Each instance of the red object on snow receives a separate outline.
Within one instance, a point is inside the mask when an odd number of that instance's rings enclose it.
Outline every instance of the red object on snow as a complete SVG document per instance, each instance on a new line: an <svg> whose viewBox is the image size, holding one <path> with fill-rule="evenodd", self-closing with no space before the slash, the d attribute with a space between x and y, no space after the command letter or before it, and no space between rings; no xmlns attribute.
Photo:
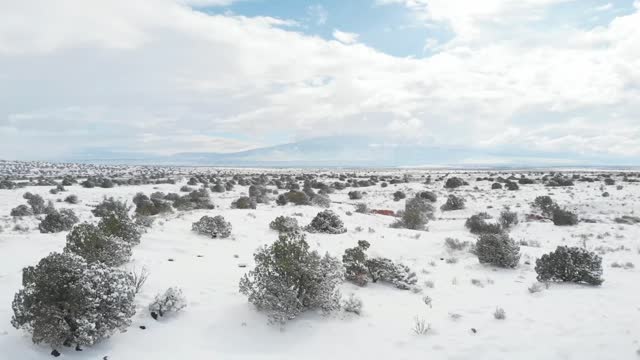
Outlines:
<svg viewBox="0 0 640 360"><path fill-rule="evenodd" d="M394 211L390 210L378 210L374 209L373 211L372 209L372 213L388 216L395 216L395 215Z"/></svg>

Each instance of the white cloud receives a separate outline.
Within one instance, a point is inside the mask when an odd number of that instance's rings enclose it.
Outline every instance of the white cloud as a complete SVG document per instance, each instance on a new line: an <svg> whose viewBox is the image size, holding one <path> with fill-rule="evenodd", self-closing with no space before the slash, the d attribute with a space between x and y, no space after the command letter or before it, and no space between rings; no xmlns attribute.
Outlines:
<svg viewBox="0 0 640 360"><path fill-rule="evenodd" d="M170 0L138 1L59 0L45 3L33 0L0 3L0 92L3 96L0 111L0 158L31 157L93 146L163 152L246 149L287 137L347 134L373 135L392 143L418 142L439 145L467 146L514 151L567 152L621 156L640 155L640 14L638 10L593 30L555 29L540 38L527 25L500 36L494 31L541 18L554 0L497 1L467 2L468 8L459 10L460 0L411 1L419 11L424 4L427 20L450 23L456 34L451 42L437 44L437 53L422 59L393 57L344 37L335 41L305 35L286 27L292 22L273 18L206 14ZM224 134L244 134L243 141L231 140Z"/></svg>
<svg viewBox="0 0 640 360"><path fill-rule="evenodd" d="M337 40L345 44L352 44L357 42L359 35L355 33L345 32L335 29L333 30L332 36Z"/></svg>

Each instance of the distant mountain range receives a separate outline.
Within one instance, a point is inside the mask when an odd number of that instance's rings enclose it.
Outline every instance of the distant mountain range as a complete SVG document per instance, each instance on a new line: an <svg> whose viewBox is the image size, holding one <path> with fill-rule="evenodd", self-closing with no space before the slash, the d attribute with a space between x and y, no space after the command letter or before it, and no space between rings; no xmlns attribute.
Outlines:
<svg viewBox="0 0 640 360"><path fill-rule="evenodd" d="M476 149L468 149L408 144L390 144L363 137L347 136L333 136L312 139L232 153L186 152L164 156L144 153L118 152L101 149L89 149L55 161L71 162L125 164L242 167L431 167L454 168L458 167L471 168L475 167L492 168L555 166L616 165L605 159L582 158L578 156L567 157L563 154L518 154L518 156L497 152L490 153Z"/></svg>

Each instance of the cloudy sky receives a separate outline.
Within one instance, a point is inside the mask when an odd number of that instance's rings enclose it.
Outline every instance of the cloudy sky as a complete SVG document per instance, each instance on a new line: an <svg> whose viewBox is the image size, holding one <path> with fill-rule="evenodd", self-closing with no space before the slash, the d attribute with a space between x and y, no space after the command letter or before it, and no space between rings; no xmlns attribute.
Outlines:
<svg viewBox="0 0 640 360"><path fill-rule="evenodd" d="M570 158L596 158L619 163L640 163L640 128L640 0L329 0L325 1L285 0L0 0L0 159L49 159L95 149L164 154L188 151L232 152L322 136L361 135L389 144L412 144L472 148L509 158L564 153Z"/></svg>

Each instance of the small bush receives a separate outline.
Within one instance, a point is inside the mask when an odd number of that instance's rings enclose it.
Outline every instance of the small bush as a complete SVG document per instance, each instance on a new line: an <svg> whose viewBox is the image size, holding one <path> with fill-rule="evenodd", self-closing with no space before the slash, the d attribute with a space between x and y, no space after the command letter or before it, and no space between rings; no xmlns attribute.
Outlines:
<svg viewBox="0 0 640 360"><path fill-rule="evenodd" d="M319 309L328 312L340 309L340 295L338 287L343 278L343 270L340 261L328 255L322 257L315 251L309 251L309 246L301 233L281 234L275 243L261 248L254 254L255 268L242 277L239 285L241 293L247 296L249 301L260 310L267 312L271 322L283 323L288 320L293 319L306 310Z"/></svg>
<svg viewBox="0 0 640 360"><path fill-rule="evenodd" d="M498 267L511 268L515 268L518 264L520 257L520 247L506 234L482 234L476 244L475 251L478 257L479 261L483 264L487 263Z"/></svg>
<svg viewBox="0 0 640 360"><path fill-rule="evenodd" d="M137 193L133 200L133 201L136 206L135 212L139 215L144 216L151 216L160 214L164 213L168 213L172 212L172 208L171 203L165 200L156 198L151 198L141 193Z"/></svg>
<svg viewBox="0 0 640 360"><path fill-rule="evenodd" d="M270 223L270 228L281 233L288 233L297 232L301 230L298 224L297 219L291 217L283 216L279 216Z"/></svg>
<svg viewBox="0 0 640 360"><path fill-rule="evenodd" d="M112 214L128 216L128 214L130 207L125 203L111 197L109 198L104 198L102 202L95 207L91 211L95 217L104 217Z"/></svg>
<svg viewBox="0 0 640 360"><path fill-rule="evenodd" d="M429 220L434 218L434 208L429 202L421 198L416 197L406 201L405 205L405 209L402 214L400 222L398 225L405 228L415 230L424 230Z"/></svg>
<svg viewBox="0 0 640 360"><path fill-rule="evenodd" d="M205 188L201 188L201 189L193 191L186 195L182 196L178 199L173 202L173 206L178 210L183 211L189 211L193 210L202 209L210 210L215 208L214 204L211 202L210 197L209 191ZM153 201L154 199L150 199Z"/></svg>
<svg viewBox="0 0 640 360"><path fill-rule="evenodd" d="M499 218L499 222L503 229L509 229L513 227L518 224L519 220L518 221L518 216L516 212L512 212L507 210L503 210L505 211L502 211Z"/></svg>
<svg viewBox="0 0 640 360"><path fill-rule="evenodd" d="M503 308L501 308L497 307L494 313L494 318L498 320L502 320L506 319L506 313Z"/></svg>
<svg viewBox="0 0 640 360"><path fill-rule="evenodd" d="M78 199L77 195L71 194L72 195L68 195L64 200L64 202L71 204L77 204L79 203L79 199Z"/></svg>
<svg viewBox="0 0 640 360"><path fill-rule="evenodd" d="M357 203L356 206L355 212L365 214L369 213L370 211L366 203Z"/></svg>
<svg viewBox="0 0 640 360"><path fill-rule="evenodd" d="M329 197L325 195L317 194L311 199L311 205L324 208L329 208L331 204L331 201Z"/></svg>
<svg viewBox="0 0 640 360"><path fill-rule="evenodd" d="M156 295L154 301L150 304L148 308L151 316L156 320L160 317L162 317L176 313L182 310L187 306L186 301L181 289L176 287L169 287L164 293Z"/></svg>
<svg viewBox="0 0 640 360"><path fill-rule="evenodd" d="M491 189L495 190L500 189L504 188L503 187L501 184L496 182L492 184Z"/></svg>
<svg viewBox="0 0 640 360"><path fill-rule="evenodd" d="M445 247L452 251L462 251L466 249L471 245L468 241L462 241L453 238L447 237L445 240Z"/></svg>
<svg viewBox="0 0 640 360"><path fill-rule="evenodd" d="M553 216L552 218L554 225L561 226L570 226L578 224L578 219L577 215L565 209L555 208L553 211Z"/></svg>
<svg viewBox="0 0 640 360"><path fill-rule="evenodd" d="M597 254L578 247L558 246L555 251L544 255L536 261L535 271L538 275L537 280L543 282L554 281L584 283L592 285L600 285L604 281L602 278L602 259Z"/></svg>
<svg viewBox="0 0 640 360"><path fill-rule="evenodd" d="M452 177L447 179L444 186L445 188L452 189L457 188L461 186L468 185L468 183L458 177Z"/></svg>
<svg viewBox="0 0 640 360"><path fill-rule="evenodd" d="M420 198L428 201L434 203L437 201L437 196L434 192L430 191L421 191L423 192L419 192L416 196Z"/></svg>
<svg viewBox="0 0 640 360"><path fill-rule="evenodd" d="M441 210L444 211L449 211L460 210L465 208L465 202L464 198L453 195L449 195L446 202L441 206Z"/></svg>
<svg viewBox="0 0 640 360"><path fill-rule="evenodd" d="M41 260L36 266L23 269L23 287L15 296L12 304L13 314L11 322L16 329L22 328L30 332L34 343L44 343L54 346L65 345L90 346L108 337L117 330L123 331L131 324L131 318L135 313L135 306L134 302L135 292L130 275L120 270L98 263L88 263L81 257L67 253L53 253Z"/></svg>
<svg viewBox="0 0 640 360"><path fill-rule="evenodd" d="M343 308L346 312L355 313L356 315L360 315L362 311L363 304L361 299L357 297L353 294L351 294L348 299L345 300L343 304Z"/></svg>
<svg viewBox="0 0 640 360"><path fill-rule="evenodd" d="M548 196L539 196L535 198L535 199L532 205L533 208L539 210L543 216L548 217L548 218L552 217L554 211L558 206L552 198Z"/></svg>
<svg viewBox="0 0 640 360"><path fill-rule="evenodd" d="M473 215L465 221L465 227L469 229L471 233L476 234L497 234L502 232L502 228L500 224L492 222L485 221L492 218L486 213L483 212Z"/></svg>
<svg viewBox="0 0 640 360"><path fill-rule="evenodd" d="M516 182L508 181L504 185L506 189L512 191L519 190L519 187L517 183Z"/></svg>
<svg viewBox="0 0 640 360"><path fill-rule="evenodd" d="M29 216L34 215L32 208L26 205L18 205L18 206L12 209L10 213L10 215L16 217Z"/></svg>
<svg viewBox="0 0 640 360"><path fill-rule="evenodd" d="M252 198L245 196L243 196L232 202L231 207L234 209L256 209L257 205L256 201Z"/></svg>
<svg viewBox="0 0 640 360"><path fill-rule="evenodd" d="M41 233L55 233L65 231L69 231L79 220L73 211L69 209L61 209L63 210L53 212L49 214L41 221L39 225L39 229Z"/></svg>
<svg viewBox="0 0 640 360"><path fill-rule="evenodd" d="M37 215L46 213L45 212L46 208L44 199L39 195L35 195L29 192L28 192L23 195L23 198L27 199L27 203L28 203L32 210L33 214Z"/></svg>
<svg viewBox="0 0 640 360"><path fill-rule="evenodd" d="M141 235L137 225L125 214L112 213L103 217L98 224L98 228L107 236L114 236L123 240L131 245L136 245L140 243Z"/></svg>
<svg viewBox="0 0 640 360"><path fill-rule="evenodd" d="M309 225L305 229L309 232L315 233L336 234L341 234L347 232L342 221L337 214L330 210L324 210L316 215Z"/></svg>
<svg viewBox="0 0 640 360"><path fill-rule="evenodd" d="M406 194L404 192L400 191L396 191L395 193L394 191L393 197L394 201L399 201L406 198Z"/></svg>
<svg viewBox="0 0 640 360"><path fill-rule="evenodd" d="M232 227L230 223L226 221L221 215L213 217L207 216L203 216L200 220L192 224L192 230L200 234L209 236L213 238L227 238L231 235Z"/></svg>
<svg viewBox="0 0 640 360"><path fill-rule="evenodd" d="M67 236L64 251L66 253L72 253L81 256L89 263L100 262L110 266L118 266L127 262L131 256L131 245L122 239L112 235L108 235L103 232L97 227L91 224L85 223L75 226Z"/></svg>
<svg viewBox="0 0 640 360"><path fill-rule="evenodd" d="M349 199L353 200L357 200L362 199L363 195L360 191L351 191L348 193Z"/></svg>
<svg viewBox="0 0 640 360"><path fill-rule="evenodd" d="M345 279L354 283L360 286L363 286L367 284L369 280L369 271L367 265L368 258L366 252L370 245L366 240L359 240L357 247L346 249L342 259L345 270Z"/></svg>

